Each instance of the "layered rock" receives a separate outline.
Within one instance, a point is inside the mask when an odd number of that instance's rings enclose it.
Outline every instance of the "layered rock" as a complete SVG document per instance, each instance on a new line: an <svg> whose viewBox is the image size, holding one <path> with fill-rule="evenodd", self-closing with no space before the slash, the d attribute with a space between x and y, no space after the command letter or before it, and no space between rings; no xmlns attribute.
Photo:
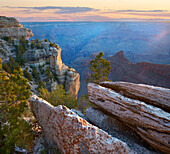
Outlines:
<svg viewBox="0 0 170 154"><path fill-rule="evenodd" d="M105 87L110 88L115 91L118 92L119 92L123 95L130 98L135 99L142 101L146 102L145 103L153 105L163 109L169 112L170 112L170 89L160 87L152 86L141 84L135 84L127 82L103 82L99 85L101 85Z"/></svg>
<svg viewBox="0 0 170 154"><path fill-rule="evenodd" d="M10 37L18 39L22 39L20 38L25 37L27 39L28 39L33 36L33 35L32 31L27 29L28 28L23 28L23 27L15 18L11 18L3 16L0 16L0 38L3 37Z"/></svg>
<svg viewBox="0 0 170 154"><path fill-rule="evenodd" d="M90 83L88 85L89 100L96 105L101 109L111 114L116 117L121 121L137 132L142 138L156 149L158 149L166 153L170 152L169 138L170 140L170 114L161 109L156 107L152 105L149 105L144 102L126 97L120 94L109 88L104 87L96 84ZM157 93L154 94L157 95Z"/></svg>
<svg viewBox="0 0 170 154"><path fill-rule="evenodd" d="M55 90L56 89L56 85L61 84L65 88L66 94L70 92L70 91L77 97L80 86L80 76L76 71L76 70L67 66L62 62L61 55L61 50L58 45L49 41L45 40L40 41L39 39L28 41L30 40L24 41L23 36L27 39L32 36L33 36L32 32L27 29L22 27L18 21L14 18L2 17L0 17L0 58L2 58L3 62L7 63L9 59L9 55L16 59L16 57L19 47L23 47L22 51L23 53L23 57L26 61L25 68L23 65L22 69L26 69L26 66L29 71L29 73L32 73L33 68L36 68L37 73L39 73L38 79L46 83L46 85L47 89L51 90ZM35 93L39 93L37 91L37 86L38 88L37 82L32 82L34 83L30 83L32 91ZM55 81L49 77L46 73L46 70L48 66L50 69L50 73L55 75ZM12 38L12 42L10 38L9 41L3 38L7 36ZM21 40L22 37L22 42ZM22 44L23 41L24 43Z"/></svg>
<svg viewBox="0 0 170 154"><path fill-rule="evenodd" d="M62 153L133 153L133 151L123 142L113 137L112 137L105 132L90 124L88 122L77 115L69 109L67 107L60 105L57 107L55 107L50 104L44 100L41 99L34 95L30 98L31 102L30 103L32 111L38 122L41 126L43 135L46 140L50 145L57 146L61 152Z"/></svg>

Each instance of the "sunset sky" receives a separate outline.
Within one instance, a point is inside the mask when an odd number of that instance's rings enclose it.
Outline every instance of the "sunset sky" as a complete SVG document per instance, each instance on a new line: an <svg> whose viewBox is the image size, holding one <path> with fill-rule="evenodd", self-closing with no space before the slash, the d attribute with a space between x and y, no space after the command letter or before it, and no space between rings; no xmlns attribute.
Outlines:
<svg viewBox="0 0 170 154"><path fill-rule="evenodd" d="M170 21L170 0L0 0L0 16L8 16L17 18L20 22L27 21L37 22L42 21L106 21L125 20L129 21L138 20L163 20Z"/></svg>

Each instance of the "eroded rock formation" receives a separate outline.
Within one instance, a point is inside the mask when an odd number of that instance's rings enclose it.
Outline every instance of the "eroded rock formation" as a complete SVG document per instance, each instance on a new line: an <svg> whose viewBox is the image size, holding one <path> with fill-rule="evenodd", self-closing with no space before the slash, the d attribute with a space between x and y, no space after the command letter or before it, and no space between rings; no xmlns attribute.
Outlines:
<svg viewBox="0 0 170 154"><path fill-rule="evenodd" d="M109 88L98 85L97 84L89 83L88 86L89 100L96 105L101 109L111 114L116 117L121 121L137 132L142 138L156 149L158 149L166 153L170 152L169 138L170 140L170 114L159 108L152 105L149 105L144 102L126 97L120 94ZM158 93L154 93L156 98ZM145 97L145 95L143 92L143 97ZM128 91L128 86L126 90ZM146 91L148 90L146 87ZM166 101L170 101L169 99ZM164 89L163 92L164 94Z"/></svg>
<svg viewBox="0 0 170 154"><path fill-rule="evenodd" d="M34 67L36 70L38 75L38 73L39 73L37 81L36 82L32 76L32 81L30 82L31 88L31 89L34 93L38 93L37 91L38 85L40 80L44 82L45 83L48 90L54 90L56 89L56 85L61 84L65 89L66 93L70 92L70 91L77 97L80 86L80 77L79 73L77 73L75 69L72 68L67 66L62 62L61 55L61 51L60 47L56 44L46 40L38 40L38 39L30 41L26 39L24 43L24 38L29 39L32 35L33 37L32 31L22 27L22 25L14 18L2 17L1 15L0 20L0 57L3 61L5 63L9 62L8 61L10 56L11 56L16 59L17 57L17 53L22 51L23 55L22 54L22 58L24 58L26 62L22 67L23 71L27 68L30 74L32 74ZM50 69L49 74L46 73L46 69L49 67ZM7 40L3 38L7 36L7 37L11 37L11 39ZM54 77L52 79L50 75Z"/></svg>
<svg viewBox="0 0 170 154"><path fill-rule="evenodd" d="M133 151L123 142L113 137L112 137L102 130L88 123L88 122L77 115L69 109L67 107L60 105L56 107L53 106L44 100L34 95L30 98L31 102L30 103L32 111L38 122L41 126L43 135L46 140L50 145L57 146L61 152L66 154L73 153L108 153L133 153Z"/></svg>
<svg viewBox="0 0 170 154"><path fill-rule="evenodd" d="M11 18L3 16L0 16L0 38L3 37L10 37L18 39L22 39L20 38L25 37L27 39L28 39L33 36L33 35L32 31L27 29L28 28L23 28L23 27L15 18Z"/></svg>
<svg viewBox="0 0 170 154"><path fill-rule="evenodd" d="M127 82L103 82L99 85L109 88L117 92L119 92L123 95L130 98L135 99L142 101L146 102L145 103L153 105L163 109L169 112L170 112L170 89L159 87L142 84L135 84Z"/></svg>

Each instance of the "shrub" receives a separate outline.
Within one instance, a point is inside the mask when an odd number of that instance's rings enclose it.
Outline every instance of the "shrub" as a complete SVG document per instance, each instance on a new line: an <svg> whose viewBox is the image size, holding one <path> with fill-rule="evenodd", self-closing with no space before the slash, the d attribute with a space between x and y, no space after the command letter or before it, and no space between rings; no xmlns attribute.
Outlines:
<svg viewBox="0 0 170 154"><path fill-rule="evenodd" d="M12 39L12 38L13 37L9 36L10 37L6 36L1 39L3 39L9 43Z"/></svg>
<svg viewBox="0 0 170 154"><path fill-rule="evenodd" d="M29 81L33 81L32 80L31 74L28 72L28 70L27 66L26 69L24 71L24 75Z"/></svg>
<svg viewBox="0 0 170 154"><path fill-rule="evenodd" d="M63 85L57 85L56 89L57 87L57 89L51 92L47 92L49 91L45 88L40 88L40 94L39 92L40 97L41 97L50 103L55 106L62 105L64 105L68 107L69 108L77 108L78 106L77 100L76 99L74 95L70 92L69 92L66 96L65 91L63 87Z"/></svg>

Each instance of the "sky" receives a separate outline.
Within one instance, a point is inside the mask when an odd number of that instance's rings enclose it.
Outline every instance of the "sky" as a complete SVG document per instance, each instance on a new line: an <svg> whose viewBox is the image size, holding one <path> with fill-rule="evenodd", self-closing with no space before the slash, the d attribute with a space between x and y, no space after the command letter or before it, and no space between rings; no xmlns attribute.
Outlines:
<svg viewBox="0 0 170 154"><path fill-rule="evenodd" d="M13 17L17 18L20 22L43 22L66 21L97 21L95 22L102 21L100 22L107 21L144 21L142 20L151 21L159 21L157 20L166 21L170 21L170 0L0 0L0 16L4 16Z"/></svg>

